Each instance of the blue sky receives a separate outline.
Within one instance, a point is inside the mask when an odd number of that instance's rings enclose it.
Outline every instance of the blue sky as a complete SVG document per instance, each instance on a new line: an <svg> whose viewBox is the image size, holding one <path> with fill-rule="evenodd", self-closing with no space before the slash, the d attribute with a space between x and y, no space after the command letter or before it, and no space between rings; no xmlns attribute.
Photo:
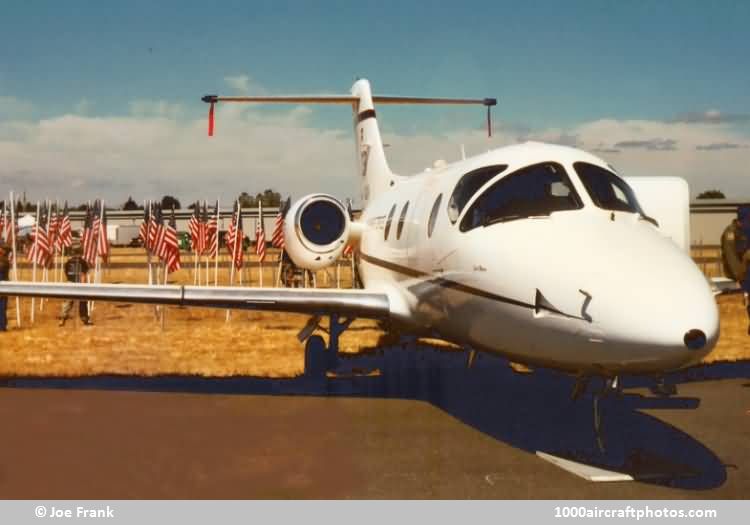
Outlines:
<svg viewBox="0 0 750 525"><path fill-rule="evenodd" d="M740 113L750 107L750 68L746 62L750 46L750 4L742 2L533 2L479 2L472 5L443 5L439 2L376 2L366 7L354 2L270 2L224 1L214 5L202 2L50 2L28 1L4 5L0 36L0 85L4 93L33 100L46 115L66 111L83 97L92 100L97 111L107 114L123 113L130 98L165 98L196 106L199 94L225 90L221 79L231 73L247 73L274 92L345 91L357 75L370 78L380 92L494 96L501 98L500 114L515 121L545 124L567 124L604 116L623 118L666 118L681 113L711 108Z"/></svg>
<svg viewBox="0 0 750 525"><path fill-rule="evenodd" d="M198 98L205 93L233 93L227 78L246 76L250 88L272 93L345 92L356 77L368 77L379 94L499 97L496 119L519 132L541 133L552 128L570 134L576 127L601 120L667 122L692 119L711 111L724 126L715 143L738 144L743 149L750 134L750 68L746 59L750 50L750 2L482 2L445 5L440 2L278 2L83 2L20 1L4 4L0 24L0 118L36 123L74 113L93 118L133 117L133 101L155 101L177 108L169 117L185 122L203 117L206 109ZM450 132L451 128L474 129L482 123L482 110L433 108L385 109L380 125L404 136ZM338 109L316 109L304 122L304 127L347 129L349 118ZM668 137L645 136L641 140L672 140Z"/></svg>

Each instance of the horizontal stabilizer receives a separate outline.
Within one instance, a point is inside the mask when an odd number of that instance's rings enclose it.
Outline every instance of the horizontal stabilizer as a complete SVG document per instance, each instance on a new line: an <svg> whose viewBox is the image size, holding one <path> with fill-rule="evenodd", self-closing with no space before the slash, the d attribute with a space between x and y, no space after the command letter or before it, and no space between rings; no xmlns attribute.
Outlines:
<svg viewBox="0 0 750 525"><path fill-rule="evenodd" d="M359 97L351 95L311 95L289 96L232 96L204 95L201 100L206 103L229 102L262 103L291 104L354 104L359 101ZM496 106L498 101L494 98L483 98L479 99L467 98L437 98L390 96L382 96L372 95L372 102L380 104L406 104L455 105L473 105Z"/></svg>

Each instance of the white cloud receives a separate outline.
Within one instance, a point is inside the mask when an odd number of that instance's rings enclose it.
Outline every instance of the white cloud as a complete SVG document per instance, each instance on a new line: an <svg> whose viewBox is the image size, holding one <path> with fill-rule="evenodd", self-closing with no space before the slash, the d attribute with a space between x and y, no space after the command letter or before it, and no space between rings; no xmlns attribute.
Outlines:
<svg viewBox="0 0 750 525"><path fill-rule="evenodd" d="M136 117L161 117L171 119L179 118L183 113L182 107L178 104L162 100L156 100L138 99L129 103L130 114Z"/></svg>
<svg viewBox="0 0 750 525"><path fill-rule="evenodd" d="M17 98L18 97L0 95L0 118L7 119L28 117L35 110L34 105L28 101Z"/></svg>
<svg viewBox="0 0 750 525"><path fill-rule="evenodd" d="M188 119L180 106L166 101L138 101L132 102L130 115L119 117L98 117L72 114L39 120L0 120L0 194L26 190L30 198L58 198L78 202L100 196L113 203L122 203L130 194L137 200L171 194L186 202L201 198L226 202L241 191L254 193L270 187L297 197L321 190L342 198L359 196L353 141L347 117L342 118L341 129L318 129L311 124L311 108L302 106L269 113L247 105L226 104L217 106L215 138L206 137L206 118ZM469 155L527 138L574 144L597 153L626 175L678 175L689 180L694 195L707 188L719 188L731 197L750 197L747 168L750 164L750 140L729 126L640 120L634 121L603 119L564 129L553 128L527 132L497 122L492 139L488 139L483 130L458 130L446 135L392 132L384 134L389 161L395 172L407 174L422 170L437 159L457 160L463 143ZM675 149L614 146L619 143L648 144L656 139L656 144L672 144ZM737 148L702 148L698 146L736 144Z"/></svg>
<svg viewBox="0 0 750 525"><path fill-rule="evenodd" d="M242 73L241 75L227 76L223 79L230 88L244 95L262 95L267 94L267 90L261 85L256 82L250 77Z"/></svg>
<svg viewBox="0 0 750 525"><path fill-rule="evenodd" d="M74 106L74 113L81 115L86 115L90 113L93 108L93 104L88 98L83 98L77 102Z"/></svg>

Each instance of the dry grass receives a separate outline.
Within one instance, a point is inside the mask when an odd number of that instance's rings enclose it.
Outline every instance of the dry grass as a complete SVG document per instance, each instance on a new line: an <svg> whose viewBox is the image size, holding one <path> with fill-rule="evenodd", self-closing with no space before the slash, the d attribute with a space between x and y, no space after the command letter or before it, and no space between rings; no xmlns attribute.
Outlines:
<svg viewBox="0 0 750 525"><path fill-rule="evenodd" d="M302 374L304 365L304 350L295 335L308 319L302 315L261 312L233 312L231 321L226 323L225 310L167 307L164 331L157 320L154 306L107 303L97 303L93 314L94 326L85 327L74 317L63 329L57 326L61 300L47 300L40 312L38 298L34 326L29 323L30 298L21 300L22 328L15 328L15 299L10 299L9 306L10 331L0 334L0 376L73 376L103 374L156 375L165 374L183 374L207 376L250 375L268 377L286 377ZM750 356L750 339L747 335L747 318L740 295L719 298L722 328L722 336L718 346L708 358L707 362L746 359ZM342 336L340 341L343 352L359 352L383 344L386 335L371 321L357 321ZM145 282L144 269L118 269L105 272L104 282ZM140 255L137 250L122 249L115 252L113 261L138 261ZM170 278L170 282L192 283L192 272L183 270ZM351 277L347 267L342 267L342 284L349 287ZM266 284L272 281L273 269L270 263L265 270ZM257 268L243 278L257 284ZM327 284L335 286L335 272L330 272ZM319 285L325 285L326 279L321 271L317 277ZM23 270L21 278L28 278L29 271ZM429 344L442 344L431 339Z"/></svg>

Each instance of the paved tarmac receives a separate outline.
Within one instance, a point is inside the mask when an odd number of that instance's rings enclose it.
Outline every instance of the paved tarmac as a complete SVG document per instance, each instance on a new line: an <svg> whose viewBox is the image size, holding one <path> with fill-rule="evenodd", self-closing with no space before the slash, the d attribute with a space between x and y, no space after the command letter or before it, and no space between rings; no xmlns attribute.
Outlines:
<svg viewBox="0 0 750 525"><path fill-rule="evenodd" d="M590 397L570 402L567 378L550 373L514 374L502 362L489 360L472 369L454 367L436 353L418 352L425 360L398 361L403 381L394 380L395 370L386 366L382 376L308 381L255 379L205 380L197 378L96 378L80 380L8 380L0 391L0 498L64 499L157 498L692 498L747 498L750 491L750 382L746 377L748 366L711 368L679 379L679 396L666 400L654 400L645 388L634 385L622 398L606 400L604 416L605 454L598 451L591 426ZM536 457L537 449L657 478L649 481L594 483L580 479ZM298 395L318 391L327 395ZM409 384L408 391L394 385Z"/></svg>

